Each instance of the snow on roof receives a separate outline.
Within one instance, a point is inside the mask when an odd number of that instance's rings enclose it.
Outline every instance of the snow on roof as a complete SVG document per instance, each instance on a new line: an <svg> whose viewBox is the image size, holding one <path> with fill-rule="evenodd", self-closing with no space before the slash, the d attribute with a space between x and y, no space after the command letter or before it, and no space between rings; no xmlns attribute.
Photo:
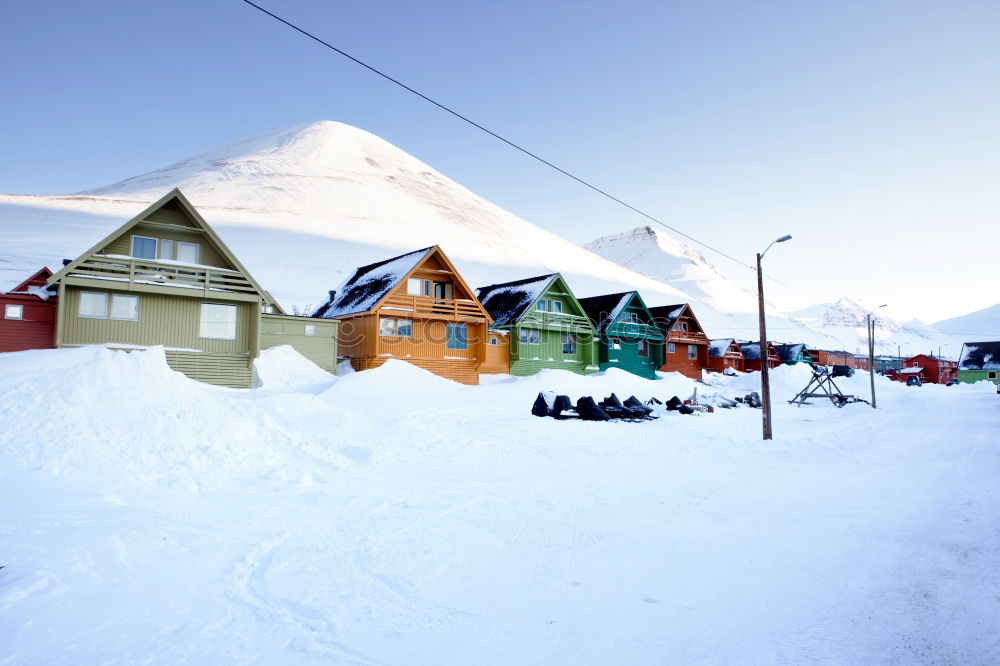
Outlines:
<svg viewBox="0 0 1000 666"><path fill-rule="evenodd" d="M784 362L793 361L801 357L805 349L805 345L802 343L789 343L785 344L778 344L774 346L780 359Z"/></svg>
<svg viewBox="0 0 1000 666"><path fill-rule="evenodd" d="M416 266L433 250L432 246L358 268L355 273L330 294L332 298L315 310L311 316L329 319L341 316L369 311L383 298Z"/></svg>
<svg viewBox="0 0 1000 666"><path fill-rule="evenodd" d="M899 374L917 374L923 372L923 367L907 367L899 370L898 371Z"/></svg>
<svg viewBox="0 0 1000 666"><path fill-rule="evenodd" d="M710 340L709 349L709 357L716 358L722 358L728 350L730 345L734 342L734 338L725 338L723 339L716 339Z"/></svg>
<svg viewBox="0 0 1000 666"><path fill-rule="evenodd" d="M654 320L664 332L670 331L673 327L687 303L676 304L652 307L649 310Z"/></svg>
<svg viewBox="0 0 1000 666"><path fill-rule="evenodd" d="M597 332L603 332L618 316L628 303L635 292L625 292L579 299L580 304L593 323Z"/></svg>
<svg viewBox="0 0 1000 666"><path fill-rule="evenodd" d="M760 360L760 341L741 341L737 343L746 360Z"/></svg>
<svg viewBox="0 0 1000 666"><path fill-rule="evenodd" d="M964 343L958 365L958 370L1000 370L1000 341L987 341L987 342Z"/></svg>
<svg viewBox="0 0 1000 666"><path fill-rule="evenodd" d="M495 327L507 326L516 322L523 316L527 308L544 292L558 274L549 274L536 277L481 287L477 289L477 298L493 319Z"/></svg>

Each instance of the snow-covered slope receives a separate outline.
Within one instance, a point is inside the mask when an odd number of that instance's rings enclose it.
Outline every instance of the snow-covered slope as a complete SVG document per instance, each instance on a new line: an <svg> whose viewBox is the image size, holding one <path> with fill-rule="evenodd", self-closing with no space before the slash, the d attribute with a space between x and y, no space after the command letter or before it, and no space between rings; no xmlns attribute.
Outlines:
<svg viewBox="0 0 1000 666"><path fill-rule="evenodd" d="M991 341L1000 340L1000 303L987 308L960 316L933 323L935 328L948 334L952 337L964 341Z"/></svg>
<svg viewBox="0 0 1000 666"><path fill-rule="evenodd" d="M98 189L67 196L32 196L0 195L1 270L11 279L35 266L75 255L171 188L179 186L260 281L286 306L313 306L353 268L416 248L440 244L474 287L545 272L563 271L582 296L620 289L624 285L641 289L654 304L686 299L677 290L611 263L486 201L411 156L368 132L339 123L323 121L289 128L233 143L153 172Z"/></svg>
<svg viewBox="0 0 1000 666"><path fill-rule="evenodd" d="M873 315L876 321L875 334L876 354L894 355L899 351L905 355L924 353L941 354L948 358L957 359L961 346L961 342L916 319L902 321L903 317L894 317L891 307L876 309ZM840 340L842 349L851 352L867 352L866 314L874 310L844 296L835 303L820 304L789 313L814 329L822 331Z"/></svg>

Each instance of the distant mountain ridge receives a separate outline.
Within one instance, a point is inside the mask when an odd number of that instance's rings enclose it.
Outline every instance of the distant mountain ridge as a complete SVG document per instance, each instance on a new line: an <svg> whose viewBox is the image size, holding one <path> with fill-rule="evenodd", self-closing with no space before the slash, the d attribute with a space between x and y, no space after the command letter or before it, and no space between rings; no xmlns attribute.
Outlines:
<svg viewBox="0 0 1000 666"><path fill-rule="evenodd" d="M939 321L933 324L935 328L953 337L966 342L972 342L995 341L1000 340L1000 303L968 314Z"/></svg>

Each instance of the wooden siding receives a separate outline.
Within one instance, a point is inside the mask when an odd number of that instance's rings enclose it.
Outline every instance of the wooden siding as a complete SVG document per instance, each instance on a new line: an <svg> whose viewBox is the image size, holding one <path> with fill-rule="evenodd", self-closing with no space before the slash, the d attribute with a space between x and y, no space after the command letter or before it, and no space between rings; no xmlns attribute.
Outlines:
<svg viewBox="0 0 1000 666"><path fill-rule="evenodd" d="M234 388L249 388L251 384L251 360L248 355L203 353L195 352L166 351L165 355L168 364L172 369L182 373L192 379L206 383Z"/></svg>
<svg viewBox="0 0 1000 666"><path fill-rule="evenodd" d="M224 256L205 233L198 229L188 230L141 222L136 226L114 239L97 253L106 254L131 256L131 240L134 235L171 240L177 242L185 242L198 243L200 247L198 264L234 270L236 269Z"/></svg>
<svg viewBox="0 0 1000 666"><path fill-rule="evenodd" d="M55 324L57 304L55 298L44 301L33 295L9 294L0 294L0 352L8 352L35 349L53 348L55 344ZM6 304L19 305L23 307L22 320L4 318Z"/></svg>
<svg viewBox="0 0 1000 666"><path fill-rule="evenodd" d="M490 331L486 347L486 353L484 362L480 365L479 374L507 374L511 372L510 351L510 335L503 333ZM490 343L495 340L495 344Z"/></svg>
<svg viewBox="0 0 1000 666"><path fill-rule="evenodd" d="M563 339L564 331L556 329L540 330L525 326L526 330L538 330L539 344L522 343L519 338L521 327L517 327L511 332L510 351L510 373L516 375L529 375L546 368L566 370L581 374L598 369L593 361L594 342L592 333L582 334L574 334L577 338L577 352L569 354L563 353Z"/></svg>
<svg viewBox="0 0 1000 666"><path fill-rule="evenodd" d="M188 298L155 294L136 294L139 300L137 321L87 318L79 317L79 289L68 286L65 290L64 314L61 345L117 343L148 346L157 345L224 354L258 354L254 342L259 324L258 303L226 304L237 306L236 340L205 339L199 336L200 307L203 302L216 302L211 299ZM85 289L81 291L100 291L95 289ZM110 295L118 292L106 291Z"/></svg>
<svg viewBox="0 0 1000 666"><path fill-rule="evenodd" d="M660 370L666 372L678 372L692 379L702 379L702 370L708 367L708 341L701 342L687 341L683 342L679 340L691 340L688 338L672 334L664 344L664 362ZM689 358L689 347L695 347L697 356L693 359ZM669 344L674 344L674 353L669 353Z"/></svg>
<svg viewBox="0 0 1000 666"><path fill-rule="evenodd" d="M338 321L301 317L265 314L261 318L261 348L265 349L281 345L290 345L303 356L329 372L334 373L336 369L338 351L337 346L337 335ZM315 326L315 335L310 336L305 335L306 324Z"/></svg>

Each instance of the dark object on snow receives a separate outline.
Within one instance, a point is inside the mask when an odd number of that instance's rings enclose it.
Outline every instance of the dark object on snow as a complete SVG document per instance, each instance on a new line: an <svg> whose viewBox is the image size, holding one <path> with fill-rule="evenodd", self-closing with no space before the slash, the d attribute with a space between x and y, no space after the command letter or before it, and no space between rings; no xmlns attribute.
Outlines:
<svg viewBox="0 0 1000 666"><path fill-rule="evenodd" d="M639 409L623 403L613 392L609 397L605 398L599 405L612 419L643 419L648 416L647 408L639 403Z"/></svg>
<svg viewBox="0 0 1000 666"><path fill-rule="evenodd" d="M907 378L906 383L907 386L916 386L918 387L922 386L922 382L920 378L916 376L912 376Z"/></svg>
<svg viewBox="0 0 1000 666"><path fill-rule="evenodd" d="M624 407L622 403L615 393L612 393L610 396L605 398L600 404L603 407L609 407L620 408Z"/></svg>
<svg viewBox="0 0 1000 666"><path fill-rule="evenodd" d="M649 401L645 404L650 405L661 405L664 403L658 399L654 397L651 397Z"/></svg>
<svg viewBox="0 0 1000 666"><path fill-rule="evenodd" d="M692 414L695 410L691 407L687 405L682 405L678 409L679 413L684 414Z"/></svg>
<svg viewBox="0 0 1000 666"><path fill-rule="evenodd" d="M540 391L533 404L531 411L532 414L539 417L546 417L552 415L552 411L548 403L545 399L544 395Z"/></svg>
<svg viewBox="0 0 1000 666"><path fill-rule="evenodd" d="M576 418L575 414L568 416L563 414L563 412L574 412L575 410L569 397L565 395L558 395L555 400L552 412L552 416L557 419L564 418Z"/></svg>
<svg viewBox="0 0 1000 666"><path fill-rule="evenodd" d="M623 402L624 406L631 408L634 410L640 410L647 416L652 413L653 409L645 405L637 398L633 395Z"/></svg>
<svg viewBox="0 0 1000 666"><path fill-rule="evenodd" d="M838 377L852 377L854 374L854 368L847 365L834 365L832 371L831 376L835 378Z"/></svg>
<svg viewBox="0 0 1000 666"><path fill-rule="evenodd" d="M611 418L601 407L597 405L593 398L589 396L584 396L577 401L576 410L581 419L593 421L607 421Z"/></svg>
<svg viewBox="0 0 1000 666"><path fill-rule="evenodd" d="M759 394L756 392L752 392L744 397L744 403L753 408L762 408L762 403Z"/></svg>
<svg viewBox="0 0 1000 666"><path fill-rule="evenodd" d="M673 396L671 399L666 402L666 406L667 410L671 411L675 411L679 409L683 404L681 400L677 396Z"/></svg>

